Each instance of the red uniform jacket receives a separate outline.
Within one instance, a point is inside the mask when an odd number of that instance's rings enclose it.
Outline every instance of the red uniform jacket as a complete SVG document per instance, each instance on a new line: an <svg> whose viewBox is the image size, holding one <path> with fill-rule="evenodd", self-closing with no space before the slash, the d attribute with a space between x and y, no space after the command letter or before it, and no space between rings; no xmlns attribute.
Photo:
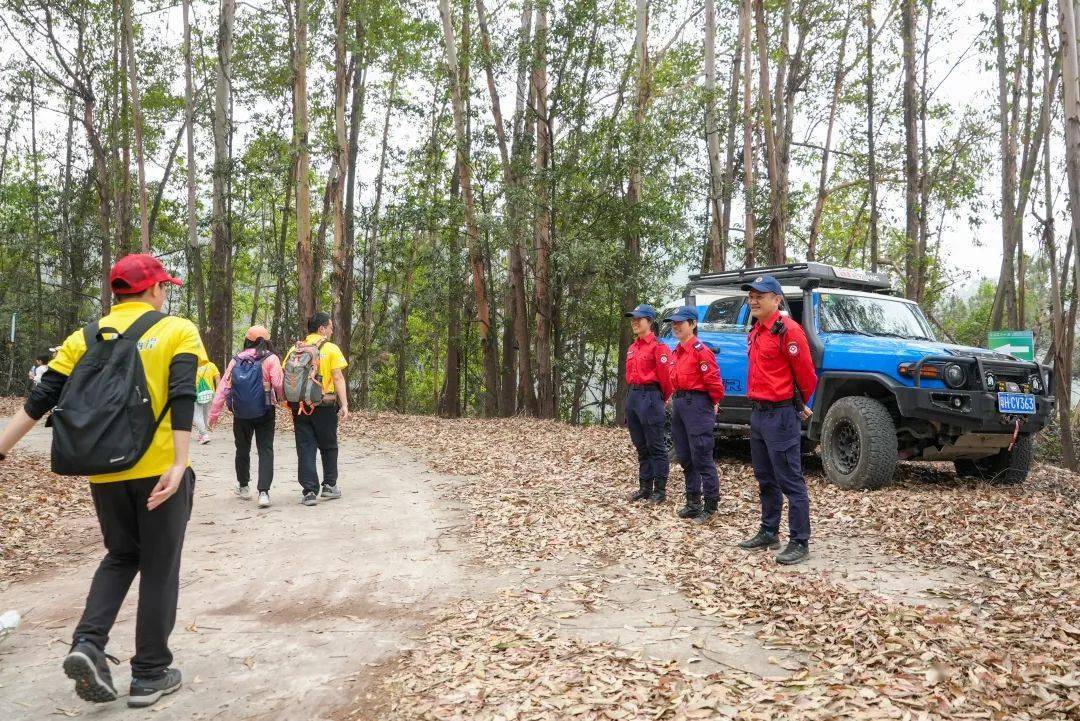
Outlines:
<svg viewBox="0 0 1080 721"><path fill-rule="evenodd" d="M669 374L672 359L670 350L667 345L658 342L654 334L650 333L643 339L635 339L628 349L626 361L626 383L636 385L659 384L665 403L671 395L672 389Z"/></svg>
<svg viewBox="0 0 1080 721"><path fill-rule="evenodd" d="M707 392L714 403L719 403L724 395L724 387L713 352L694 336L679 345L673 353L673 360L670 377L673 390L693 390Z"/></svg>
<svg viewBox="0 0 1080 721"><path fill-rule="evenodd" d="M793 398L796 383L804 402L808 403L817 385L817 377L804 329L799 323L777 312L764 322L758 321L748 334L748 356L749 360L747 394L751 400L770 402L786 401ZM776 334L771 331L778 319L783 323L784 332Z"/></svg>

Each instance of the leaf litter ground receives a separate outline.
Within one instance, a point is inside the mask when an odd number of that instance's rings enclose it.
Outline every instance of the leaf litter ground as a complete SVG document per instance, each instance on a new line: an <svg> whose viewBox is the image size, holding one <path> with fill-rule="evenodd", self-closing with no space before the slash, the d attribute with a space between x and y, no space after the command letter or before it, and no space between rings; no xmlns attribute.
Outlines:
<svg viewBox="0 0 1080 721"><path fill-rule="evenodd" d="M526 578L486 600L464 600L441 616L411 650L388 669L363 705L354 705L344 717L397 719L834 719L838 718L957 719L1080 719L1080 593L1076 565L1080 537L1080 478L1060 469L1040 465L1021 488L1004 488L959 479L943 465L904 464L894 485L878 492L847 492L826 484L814 459L807 458L814 528L813 552L831 546L863 552L951 579L927 601L906 597L817 560L793 571L779 568L768 554L746 554L733 545L756 528L758 493L745 453L727 454L719 462L722 512L707 526L690 525L674 517L682 486L681 472L673 467L668 503L658 507L630 506L623 499L636 483L636 459L624 431L531 420L448 420L386 414L356 415L343 428L344 436L420 453L437 472L461 476L451 495L468 508L468 527L459 531L476 551L475 561L497 572L518 569ZM663 584L709 622L710 632L751 634L762 647L786 655L781 674L763 675L732 667L695 674L693 666L603 641L589 641L561 631L553 620L579 617L609 603L614 566L619 566L619 583ZM571 569L556 580L528 582L528 574L544 568Z"/></svg>

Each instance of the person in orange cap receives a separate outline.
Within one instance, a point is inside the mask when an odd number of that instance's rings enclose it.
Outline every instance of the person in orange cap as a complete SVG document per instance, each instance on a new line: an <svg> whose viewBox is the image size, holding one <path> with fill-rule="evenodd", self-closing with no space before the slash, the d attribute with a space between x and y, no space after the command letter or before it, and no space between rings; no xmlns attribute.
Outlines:
<svg viewBox="0 0 1080 721"><path fill-rule="evenodd" d="M235 464L237 482L235 494L244 501L250 498L250 452L253 435L256 441L258 456L258 506L263 509L270 505L269 491L273 478L274 451L273 446L276 421L274 406L284 402L282 366L271 344L270 334L265 327L258 325L250 327L245 336L244 349L229 362L210 409L209 424L212 429L218 421L223 408L227 406L233 415L233 432L236 449Z"/></svg>

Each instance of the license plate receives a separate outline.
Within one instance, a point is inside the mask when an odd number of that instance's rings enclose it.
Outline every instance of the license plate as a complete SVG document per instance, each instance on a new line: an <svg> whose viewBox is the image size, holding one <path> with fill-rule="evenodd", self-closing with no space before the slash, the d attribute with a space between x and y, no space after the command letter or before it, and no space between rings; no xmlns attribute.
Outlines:
<svg viewBox="0 0 1080 721"><path fill-rule="evenodd" d="M998 394L998 408L1000 413L1015 414L1034 414L1036 410L1035 396L1031 394L1002 392Z"/></svg>

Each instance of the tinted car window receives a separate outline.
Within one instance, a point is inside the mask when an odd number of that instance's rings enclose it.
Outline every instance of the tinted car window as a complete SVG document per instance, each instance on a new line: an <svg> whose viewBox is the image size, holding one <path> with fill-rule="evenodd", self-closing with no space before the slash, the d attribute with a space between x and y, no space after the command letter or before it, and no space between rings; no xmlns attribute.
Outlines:
<svg viewBox="0 0 1080 721"><path fill-rule="evenodd" d="M824 332L849 332L877 335L933 340L933 335L917 306L896 299L822 293L820 308L820 329Z"/></svg>
<svg viewBox="0 0 1080 721"><path fill-rule="evenodd" d="M745 331L746 328L738 325L739 314L744 302L744 298L740 296L718 299L710 304L705 313L700 330L712 332L724 332Z"/></svg>
<svg viewBox="0 0 1080 721"><path fill-rule="evenodd" d="M660 317L659 330L658 337L664 337L672 335L670 317L678 308L670 308L670 309L663 311Z"/></svg>

